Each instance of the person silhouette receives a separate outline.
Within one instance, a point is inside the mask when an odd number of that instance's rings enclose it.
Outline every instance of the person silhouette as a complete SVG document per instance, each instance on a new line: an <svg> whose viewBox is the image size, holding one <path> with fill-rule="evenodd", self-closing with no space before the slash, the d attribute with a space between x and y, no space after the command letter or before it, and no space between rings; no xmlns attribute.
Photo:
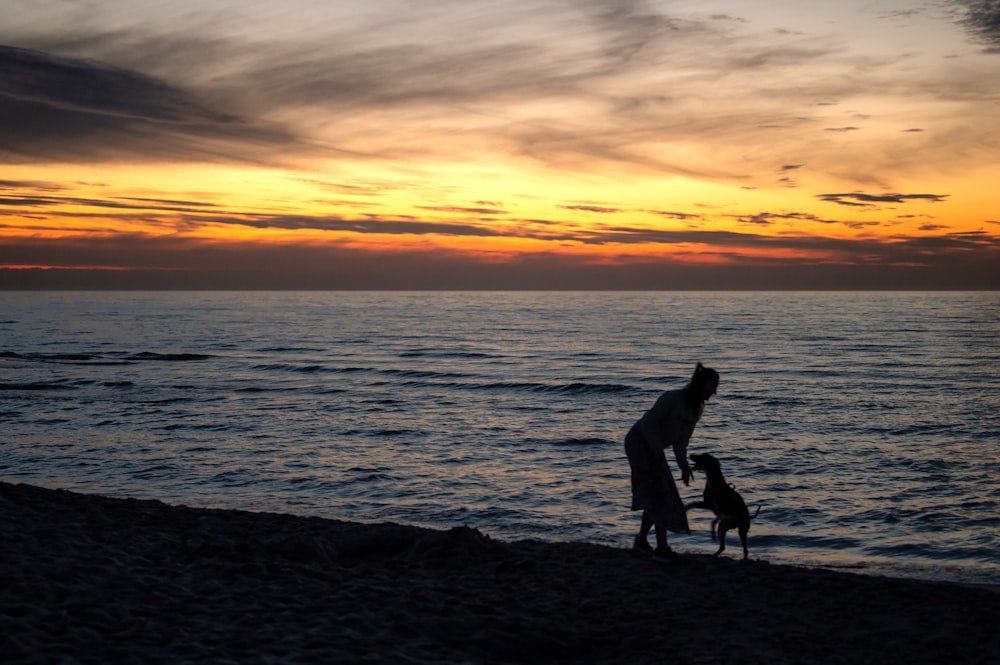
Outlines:
<svg viewBox="0 0 1000 665"><path fill-rule="evenodd" d="M625 450L631 469L632 511L642 510L640 529L632 547L642 551L651 551L656 559L671 559L677 556L668 545L667 532L690 533L685 508L665 456L665 448L671 447L682 474L682 480L687 486L693 475L687 457L688 443L709 399L716 393L720 377L716 370L705 367L699 361L686 387L664 392L653 405L630 429L625 438ZM654 551L647 540L650 529L655 527L656 546Z"/></svg>

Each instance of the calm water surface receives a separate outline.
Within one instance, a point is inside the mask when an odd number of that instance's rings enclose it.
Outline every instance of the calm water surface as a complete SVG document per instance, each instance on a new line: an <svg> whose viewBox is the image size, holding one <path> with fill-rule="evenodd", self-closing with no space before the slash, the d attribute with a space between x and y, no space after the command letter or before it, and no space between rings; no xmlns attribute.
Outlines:
<svg viewBox="0 0 1000 665"><path fill-rule="evenodd" d="M639 518L629 511L628 465L621 446L625 432L662 390L682 386L698 360L719 369L723 382L692 439L690 451L712 451L749 504L764 506L750 533L751 556L769 561L845 568L880 574L1000 584L1000 297L999 293L531 293L265 292L133 293L0 293L0 480L201 506L277 511L362 521L392 521L443 528L466 524L502 540L530 538L629 546ZM679 551L712 553L708 513L691 513L694 534L670 538ZM691 501L700 494L701 474L681 495ZM729 555L740 555L731 535Z"/></svg>

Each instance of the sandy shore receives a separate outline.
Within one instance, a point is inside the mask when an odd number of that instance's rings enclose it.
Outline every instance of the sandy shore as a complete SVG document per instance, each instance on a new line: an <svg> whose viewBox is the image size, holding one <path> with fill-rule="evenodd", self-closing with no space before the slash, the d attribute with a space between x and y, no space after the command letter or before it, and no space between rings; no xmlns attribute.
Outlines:
<svg viewBox="0 0 1000 665"><path fill-rule="evenodd" d="M436 531L396 525L369 525L295 516L173 507L156 501L121 500L0 483L0 663L768 663L996 663L1000 649L1000 592L996 589L858 575L696 555L665 565L630 550L574 543L498 542L470 528Z"/></svg>

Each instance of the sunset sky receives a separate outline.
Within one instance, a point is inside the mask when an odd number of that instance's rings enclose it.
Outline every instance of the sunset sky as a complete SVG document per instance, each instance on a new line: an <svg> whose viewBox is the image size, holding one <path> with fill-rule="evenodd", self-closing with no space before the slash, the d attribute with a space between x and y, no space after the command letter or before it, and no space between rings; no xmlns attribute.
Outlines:
<svg viewBox="0 0 1000 665"><path fill-rule="evenodd" d="M1000 288L1000 0L887 1L587 0L269 0L0 0L0 288Z"/></svg>

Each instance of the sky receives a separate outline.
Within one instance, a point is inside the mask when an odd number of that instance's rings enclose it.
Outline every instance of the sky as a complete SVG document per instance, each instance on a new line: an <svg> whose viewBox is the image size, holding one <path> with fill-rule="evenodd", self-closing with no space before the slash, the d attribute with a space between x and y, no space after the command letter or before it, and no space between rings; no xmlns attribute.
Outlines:
<svg viewBox="0 0 1000 665"><path fill-rule="evenodd" d="M0 0L0 288L251 289L1000 289L1000 0L881 1L743 0L282 0Z"/></svg>

